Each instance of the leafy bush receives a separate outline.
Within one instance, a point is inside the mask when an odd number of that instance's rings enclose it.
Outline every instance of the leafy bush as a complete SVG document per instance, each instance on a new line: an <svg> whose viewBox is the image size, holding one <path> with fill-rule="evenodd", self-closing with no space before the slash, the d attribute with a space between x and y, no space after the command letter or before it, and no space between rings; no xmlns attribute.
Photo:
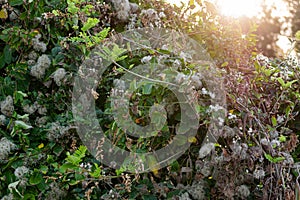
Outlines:
<svg viewBox="0 0 300 200"><path fill-rule="evenodd" d="M5 199L185 199L227 198L246 199L275 198L294 199L298 173L299 151L298 143L299 127L297 120L299 108L299 65L296 59L289 57L285 59L270 59L256 52L255 24L246 33L242 28L241 22L220 18L212 5L205 1L198 2L199 9L195 11L195 5L191 4L187 7L173 7L163 2L151 1L142 1L137 4L122 0L109 3L94 1L71 0L63 1L3 1L1 11L8 14L1 17L0 50L0 98L1 104L0 127L0 198ZM72 108L73 83L82 68L82 63L86 64L93 55L91 49L108 41L107 37L114 38L113 33L146 27L170 28L188 35L200 44L204 46L220 72L217 77L224 82L227 105L211 105L212 96L223 95L207 90L206 86L215 79L211 77L201 77L202 69L190 60L185 52L176 54L167 48L146 48L135 52L120 48L114 43L112 48L101 49L99 56L113 58L113 62L103 74L101 81L92 92L100 125L113 144L125 150L145 152L163 148L175 137L177 128L182 116L178 100L172 91L148 81L152 70L160 70L165 81L171 80L176 82L182 90L195 95L195 99L200 105L197 109L200 126L195 137L181 138L192 146L184 154L161 170L155 159L143 160L150 168L149 173L140 174L128 173L136 168L125 162L116 169L98 161L79 138ZM123 87L121 77L129 71L134 72L135 67L144 64L152 67L136 83L134 78L129 77L134 91L130 99L130 120L142 127L151 124L149 114L156 124L163 123L161 131L156 133L156 137L135 139L130 137L118 126L116 122L126 125L127 121L117 121L112 117L111 92L114 86ZM224 118L217 118L222 127L213 134L219 139L213 143L202 143L212 122L207 119L214 110L226 110ZM162 102L166 107L166 113L148 108ZM103 141L99 141L99 146L103 145Z"/></svg>

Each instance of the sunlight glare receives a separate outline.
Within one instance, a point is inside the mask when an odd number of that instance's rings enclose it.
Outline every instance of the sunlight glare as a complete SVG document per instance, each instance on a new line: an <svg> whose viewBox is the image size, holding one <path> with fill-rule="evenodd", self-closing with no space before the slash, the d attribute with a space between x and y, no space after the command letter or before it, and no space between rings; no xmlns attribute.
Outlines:
<svg viewBox="0 0 300 200"><path fill-rule="evenodd" d="M255 16L260 12L262 8L261 7L262 0L216 0L216 4L219 8L222 14L228 16L237 17L244 16L251 17Z"/></svg>
<svg viewBox="0 0 300 200"><path fill-rule="evenodd" d="M257 15L262 9L261 5L263 1L264 0L209 0L209 2L210 2L216 5L216 6L220 11L223 15L237 18L243 16L252 17ZM181 2L185 4L188 4L189 0L165 0L165 1L175 5L180 6Z"/></svg>

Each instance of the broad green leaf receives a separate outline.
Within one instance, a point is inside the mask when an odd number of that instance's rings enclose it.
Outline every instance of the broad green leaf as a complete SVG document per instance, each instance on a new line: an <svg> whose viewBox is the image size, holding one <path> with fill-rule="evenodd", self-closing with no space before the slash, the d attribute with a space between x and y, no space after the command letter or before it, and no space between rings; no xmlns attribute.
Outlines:
<svg viewBox="0 0 300 200"><path fill-rule="evenodd" d="M37 195L31 194L25 194L23 198L23 200L35 200L35 196Z"/></svg>
<svg viewBox="0 0 300 200"><path fill-rule="evenodd" d="M68 170L75 170L79 168L71 163L66 163L62 165L61 165L59 169L60 172L63 173L64 173Z"/></svg>
<svg viewBox="0 0 300 200"><path fill-rule="evenodd" d="M53 148L53 153L57 156L58 156L62 153L64 149L61 145L58 145Z"/></svg>
<svg viewBox="0 0 300 200"><path fill-rule="evenodd" d="M153 83L152 85L152 83L148 83L143 86L143 91L142 91L144 95L148 95L151 94L152 90Z"/></svg>
<svg viewBox="0 0 300 200"><path fill-rule="evenodd" d="M84 180L85 178L85 176L83 174L75 173L75 179L78 181Z"/></svg>
<svg viewBox="0 0 300 200"><path fill-rule="evenodd" d="M40 183L43 179L43 178L40 172L35 170L31 176L29 180L29 183L32 185L36 185Z"/></svg>
<svg viewBox="0 0 300 200"><path fill-rule="evenodd" d="M43 166L40 167L40 171L44 174L46 174L48 171L48 166L43 165Z"/></svg>

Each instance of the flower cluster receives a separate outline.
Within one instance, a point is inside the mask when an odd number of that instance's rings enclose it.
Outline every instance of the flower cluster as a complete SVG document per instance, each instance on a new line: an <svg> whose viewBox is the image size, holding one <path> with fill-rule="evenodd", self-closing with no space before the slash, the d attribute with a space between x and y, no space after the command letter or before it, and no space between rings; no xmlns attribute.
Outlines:
<svg viewBox="0 0 300 200"><path fill-rule="evenodd" d="M257 179L261 179L264 178L265 174L265 171L261 169L256 169L253 173L253 177Z"/></svg>
<svg viewBox="0 0 300 200"><path fill-rule="evenodd" d="M33 48L35 51L44 53L47 49L47 46L44 42L40 41L41 36L39 33L38 36L37 34L33 40L32 39Z"/></svg>
<svg viewBox="0 0 300 200"><path fill-rule="evenodd" d="M45 200L61 199L65 199L66 195L67 195L66 191L65 191L61 189L60 188L58 184L54 182L53 182L48 186L50 187L50 191L47 192Z"/></svg>
<svg viewBox="0 0 300 200"><path fill-rule="evenodd" d="M3 137L0 141L0 160L5 160L9 154L17 148L17 146L9 140L7 138Z"/></svg>
<svg viewBox="0 0 300 200"><path fill-rule="evenodd" d="M29 169L27 167L23 166L16 168L14 172L14 175L19 179L25 178L24 177L29 171Z"/></svg>
<svg viewBox="0 0 300 200"><path fill-rule="evenodd" d="M52 75L53 78L55 82L58 86L61 86L62 82L66 75L66 72L64 68L58 68Z"/></svg>
<svg viewBox="0 0 300 200"><path fill-rule="evenodd" d="M128 20L131 14L136 13L138 9L139 9L137 4L133 3L130 3L129 0L112 0L112 2L117 14L117 18L123 22L129 21Z"/></svg>
<svg viewBox="0 0 300 200"><path fill-rule="evenodd" d="M6 125L6 119L5 115L0 115L0 126L2 126Z"/></svg>
<svg viewBox="0 0 300 200"><path fill-rule="evenodd" d="M27 104L24 106L23 107L24 112L28 114L32 114L36 112L37 110L40 115L46 115L47 111L47 108L46 107L41 105L36 101L32 104L33 105Z"/></svg>
<svg viewBox="0 0 300 200"><path fill-rule="evenodd" d="M140 14L140 19L141 17L144 26L155 27L160 27L162 26L162 22L160 16L156 10L152 9L148 9L146 10L142 10Z"/></svg>
<svg viewBox="0 0 300 200"><path fill-rule="evenodd" d="M51 124L49 130L48 128L48 132L47 136L50 141L54 141L64 136L69 131L70 127L60 125L58 122L54 122L52 123Z"/></svg>
<svg viewBox="0 0 300 200"><path fill-rule="evenodd" d="M250 195L250 193L249 189L246 185L242 185L238 187L237 188L237 193L240 198L245 199Z"/></svg>
<svg viewBox="0 0 300 200"><path fill-rule="evenodd" d="M208 143L204 144L201 148L199 152L199 158L203 158L205 157L213 151L215 147L213 143Z"/></svg>
<svg viewBox="0 0 300 200"><path fill-rule="evenodd" d="M2 200L14 200L14 197L12 193L10 193L10 194L5 196L0 199Z"/></svg>
<svg viewBox="0 0 300 200"><path fill-rule="evenodd" d="M43 78L45 74L45 71L50 67L51 61L49 57L46 55L44 54L39 57L37 62L36 65L32 66L30 73L33 76L39 79Z"/></svg>
<svg viewBox="0 0 300 200"><path fill-rule="evenodd" d="M206 199L205 192L205 190L204 185L202 181L198 182L194 181L192 185L187 189L189 194L191 195L193 199Z"/></svg>
<svg viewBox="0 0 300 200"><path fill-rule="evenodd" d="M7 0L0 0L0 3L1 5L7 3Z"/></svg>
<svg viewBox="0 0 300 200"><path fill-rule="evenodd" d="M11 117L13 113L14 109L13 100L12 96L8 95L10 96L7 96L5 100L1 102L1 112L5 115L9 117Z"/></svg>

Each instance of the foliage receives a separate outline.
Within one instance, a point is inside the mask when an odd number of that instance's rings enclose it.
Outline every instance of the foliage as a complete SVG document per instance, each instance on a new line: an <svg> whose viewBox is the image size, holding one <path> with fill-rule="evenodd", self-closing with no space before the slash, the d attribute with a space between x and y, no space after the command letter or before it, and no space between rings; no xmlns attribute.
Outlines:
<svg viewBox="0 0 300 200"><path fill-rule="evenodd" d="M298 118L300 94L299 82L300 72L297 58L270 59L258 53L256 49L257 37L255 33L257 26L251 22L248 30L243 28L243 20L220 18L213 5L206 1L191 1L189 6L173 7L161 1L140 1L138 5L125 1L121 3L126 10L121 10L112 2L74 0L60 1L55 0L28 1L12 0L1 5L0 18L0 98L1 104L0 127L0 198L5 199L172 199L236 198L247 199L275 198L279 196L285 199L293 199L296 181L300 150L298 144L298 138L300 127ZM215 144L202 145L206 131L210 124L208 117L210 109L217 109L209 105L209 97L214 95L205 90L205 85L210 79L198 81L197 77L201 72L194 63L189 62L186 55L175 55L168 49L146 49L136 52L130 52L115 45L111 48L103 48L99 56L112 59L113 63L105 72L101 82L93 93L96 103L96 112L103 129L114 145L127 150L145 152L162 148L171 141L174 136L182 114L179 108L179 103L172 91L149 82L149 77L142 77L140 82L131 81L130 86L135 90L130 102L131 107L130 116L136 125L144 126L150 123L149 114L156 124L167 121L155 137L135 139L128 137L111 116L112 111L110 93L115 84L121 84L120 77L138 65L162 63L167 66L177 64L179 68L174 71L165 69L163 76L166 80L176 74L178 84L183 91L195 90L202 104L197 109L201 125L196 136L186 139L192 145L185 154L165 168L158 170L155 158L144 160L151 168L150 173L138 174L125 173L130 168L135 168L126 163L116 170L104 165L94 158L82 144L77 134L71 107L73 81L82 62L90 56L91 50L114 32L143 27L153 27L172 28L185 33L204 46L220 70L224 80L227 97L227 116L224 120L224 126L218 133L220 137ZM162 103L169 105L164 114L148 108ZM195 9L196 3L200 9Z"/></svg>

